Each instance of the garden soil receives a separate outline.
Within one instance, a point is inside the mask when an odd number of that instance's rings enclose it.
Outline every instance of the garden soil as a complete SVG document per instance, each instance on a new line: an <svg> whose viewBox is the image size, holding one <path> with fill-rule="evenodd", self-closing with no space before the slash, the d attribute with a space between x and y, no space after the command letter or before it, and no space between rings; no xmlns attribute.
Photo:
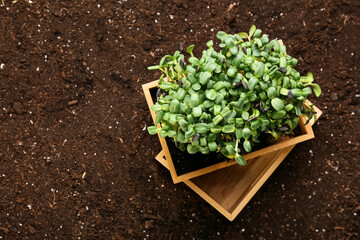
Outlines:
<svg viewBox="0 0 360 240"><path fill-rule="evenodd" d="M0 239L359 239L360 192L359 187L360 76L359 71L360 1L238 1L175 1L78 0L72 1L2 0L0 11ZM271 38L281 38L287 46L287 53L299 59L298 70L302 73L312 72L324 91L320 99L311 98L324 113L314 128L316 138L298 145L294 149L233 222L229 221L184 184L173 185L169 172L153 159L161 149L157 136L150 136L145 128L153 123L140 85L158 79L159 73L147 70L148 66L157 64L162 56L195 43L195 53L198 57L207 40L215 39L216 32L221 30L232 33L248 30L253 23Z"/></svg>

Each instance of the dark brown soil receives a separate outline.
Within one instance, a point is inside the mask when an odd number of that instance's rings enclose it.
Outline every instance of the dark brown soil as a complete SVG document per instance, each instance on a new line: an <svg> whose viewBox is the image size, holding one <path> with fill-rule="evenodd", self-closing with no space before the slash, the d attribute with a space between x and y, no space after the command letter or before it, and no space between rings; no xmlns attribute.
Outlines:
<svg viewBox="0 0 360 240"><path fill-rule="evenodd" d="M360 2L355 0L331 1L243 1L234 6L232 1L128 1L122 0L82 1L18 1L4 0L5 4L0 9L0 239L359 239L360 189L359 173L360 121L360 79L359 70ZM156 136L150 136L145 129L152 121L140 86L157 78L159 73L147 71L145 67L156 64L163 55L177 51L180 41L185 47L195 43L198 56L207 40L214 39L218 30L236 33L248 29L254 23L271 37L284 39L289 54L299 58L299 70L304 73L311 70L324 91L316 103L325 113L314 127L316 138L297 146L233 222L229 221L183 184L174 185L167 170L153 159L161 147Z"/></svg>

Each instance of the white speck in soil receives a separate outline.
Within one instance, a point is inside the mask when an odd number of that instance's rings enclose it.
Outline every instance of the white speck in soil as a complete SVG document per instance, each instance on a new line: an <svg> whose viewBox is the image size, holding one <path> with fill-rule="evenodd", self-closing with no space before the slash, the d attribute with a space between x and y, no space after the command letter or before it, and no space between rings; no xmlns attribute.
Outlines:
<svg viewBox="0 0 360 240"><path fill-rule="evenodd" d="M5 64L3 63L0 64L0 69L4 69Z"/></svg>

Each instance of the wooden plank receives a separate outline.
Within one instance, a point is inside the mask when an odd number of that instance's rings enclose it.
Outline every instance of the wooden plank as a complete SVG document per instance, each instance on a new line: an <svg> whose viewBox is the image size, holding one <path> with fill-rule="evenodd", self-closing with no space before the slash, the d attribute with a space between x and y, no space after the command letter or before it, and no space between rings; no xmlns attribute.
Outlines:
<svg viewBox="0 0 360 240"><path fill-rule="evenodd" d="M165 155L166 159L168 159L170 173L175 184L176 183L183 181L178 179L175 183L175 180L179 178L178 177L172 160L165 138L160 137L160 134L158 133L159 140ZM155 123L156 114L155 112L151 110L151 108L154 104L154 103L151 96L150 90L157 87L158 85L158 80L152 82L142 85L142 86L147 103L154 123ZM160 127L160 123L156 126Z"/></svg>

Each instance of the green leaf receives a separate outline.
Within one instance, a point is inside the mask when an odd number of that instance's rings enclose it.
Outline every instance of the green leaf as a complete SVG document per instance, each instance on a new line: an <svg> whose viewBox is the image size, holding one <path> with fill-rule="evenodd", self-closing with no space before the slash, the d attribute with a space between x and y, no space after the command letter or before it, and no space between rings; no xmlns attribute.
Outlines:
<svg viewBox="0 0 360 240"><path fill-rule="evenodd" d="M280 94L286 96L288 96L288 89L284 88L281 88L280 90Z"/></svg>
<svg viewBox="0 0 360 240"><path fill-rule="evenodd" d="M180 119L179 121L179 125L182 131L183 130L185 133L188 129L189 123L185 120L184 119Z"/></svg>
<svg viewBox="0 0 360 240"><path fill-rule="evenodd" d="M153 135L157 134L160 130L160 128L158 128L155 126L149 126L147 129L149 133L149 134Z"/></svg>
<svg viewBox="0 0 360 240"><path fill-rule="evenodd" d="M227 153L228 151L229 156L234 156L236 153L235 149L232 145L228 144L226 146Z"/></svg>
<svg viewBox="0 0 360 240"><path fill-rule="evenodd" d="M146 69L151 70L156 70L160 68L160 66L158 65L154 66L150 66Z"/></svg>
<svg viewBox="0 0 360 240"><path fill-rule="evenodd" d="M176 59L177 59L180 54L180 51L178 50L174 52L173 58Z"/></svg>
<svg viewBox="0 0 360 240"><path fill-rule="evenodd" d="M246 165L246 161L243 156L239 155L241 154L236 154L234 160L235 158L235 160L239 165L244 166Z"/></svg>
<svg viewBox="0 0 360 240"><path fill-rule="evenodd" d="M237 34L243 39L245 39L249 38L248 34L245 32L241 32Z"/></svg>
<svg viewBox="0 0 360 240"><path fill-rule="evenodd" d="M243 129L239 128L237 128L236 131L236 137L237 139L241 139L243 136Z"/></svg>
<svg viewBox="0 0 360 240"><path fill-rule="evenodd" d="M299 106L294 106L295 112L297 116L300 116L301 114L301 110Z"/></svg>
<svg viewBox="0 0 360 240"><path fill-rule="evenodd" d="M293 109L293 105L291 104L289 104L285 106L285 110L288 112L292 110Z"/></svg>
<svg viewBox="0 0 360 240"><path fill-rule="evenodd" d="M207 42L206 45L210 48L214 47L213 46L213 41L211 40Z"/></svg>
<svg viewBox="0 0 360 240"><path fill-rule="evenodd" d="M222 122L223 118L223 117L219 115L218 115L214 117L212 121L215 125L219 124L221 120Z"/></svg>
<svg viewBox="0 0 360 240"><path fill-rule="evenodd" d="M209 128L208 124L204 123L198 123L196 124L195 125L195 131L198 133L203 134L208 132Z"/></svg>
<svg viewBox="0 0 360 240"><path fill-rule="evenodd" d="M242 119L246 120L245 121L249 119L249 113L245 111L243 111L241 115Z"/></svg>
<svg viewBox="0 0 360 240"><path fill-rule="evenodd" d="M276 120L283 118L286 114L286 111L284 110L280 110L282 111L277 111L272 113L272 118Z"/></svg>
<svg viewBox="0 0 360 240"><path fill-rule="evenodd" d="M161 130L160 133L160 137L164 138L167 137L168 133L167 135L167 131L163 130Z"/></svg>
<svg viewBox="0 0 360 240"><path fill-rule="evenodd" d="M214 102L209 100L205 100L203 103L203 106L206 108L210 108L214 106Z"/></svg>
<svg viewBox="0 0 360 240"><path fill-rule="evenodd" d="M176 140L181 143L187 142L187 140L185 138L184 132L180 130L179 130L177 134Z"/></svg>
<svg viewBox="0 0 360 240"><path fill-rule="evenodd" d="M197 153L200 149L200 146L197 145L197 146L190 144L187 145L187 150L189 154L193 154Z"/></svg>
<svg viewBox="0 0 360 240"><path fill-rule="evenodd" d="M191 56L193 57L191 57L187 60L192 64L196 66L199 66L200 64L200 60L198 58Z"/></svg>
<svg viewBox="0 0 360 240"><path fill-rule="evenodd" d="M176 98L181 101L182 100L184 99L186 92L184 88L179 88L179 89L176 95Z"/></svg>
<svg viewBox="0 0 360 240"><path fill-rule="evenodd" d="M220 114L222 117L226 117L230 112L230 109L227 107L226 107L223 109L222 110L220 113Z"/></svg>
<svg viewBox="0 0 360 240"><path fill-rule="evenodd" d="M215 126L211 127L210 131L213 133L220 133L222 131L222 127L220 126Z"/></svg>
<svg viewBox="0 0 360 240"><path fill-rule="evenodd" d="M172 138L176 136L178 134L173 130L169 130L168 133L168 137L172 137Z"/></svg>
<svg viewBox="0 0 360 240"><path fill-rule="evenodd" d="M271 100L271 104L276 111L279 111L283 109L284 108L284 104L282 100L278 98L275 98Z"/></svg>
<svg viewBox="0 0 360 240"><path fill-rule="evenodd" d="M218 31L216 37L221 40L228 35L226 34L228 33L226 33L222 31Z"/></svg>
<svg viewBox="0 0 360 240"><path fill-rule="evenodd" d="M174 69L179 73L177 74L181 74L183 71L182 67L181 66L179 61L175 66Z"/></svg>
<svg viewBox="0 0 360 240"><path fill-rule="evenodd" d="M313 74L310 72L307 74L308 83L312 83L314 80Z"/></svg>
<svg viewBox="0 0 360 240"><path fill-rule="evenodd" d="M272 99L276 96L276 92L277 93L275 88L273 87L269 87L271 88L268 88L267 92L268 98Z"/></svg>
<svg viewBox="0 0 360 240"><path fill-rule="evenodd" d="M196 83L192 85L192 90L193 88L196 92L197 91L201 89L201 85L198 83Z"/></svg>
<svg viewBox="0 0 360 240"><path fill-rule="evenodd" d="M179 112L180 108L180 104L179 100L175 99L173 99L170 103L169 110L171 113L175 113Z"/></svg>
<svg viewBox="0 0 360 240"><path fill-rule="evenodd" d="M209 142L208 145L209 150L212 151L216 151L217 150L217 146L216 142Z"/></svg>
<svg viewBox="0 0 360 240"><path fill-rule="evenodd" d="M215 90L213 89L209 89L211 90L206 90L205 93L206 98L211 99L209 100L213 100L215 99L217 94Z"/></svg>
<svg viewBox="0 0 360 240"><path fill-rule="evenodd" d="M230 77L234 77L237 72L236 68L232 67L230 67L227 71L227 75Z"/></svg>
<svg viewBox="0 0 360 240"><path fill-rule="evenodd" d="M187 51L192 57L193 55L193 53L192 52L194 48L194 45L190 45L187 49Z"/></svg>
<svg viewBox="0 0 360 240"><path fill-rule="evenodd" d="M221 106L219 105L214 105L214 112L213 110L214 115L219 115L221 110Z"/></svg>
<svg viewBox="0 0 360 240"><path fill-rule="evenodd" d="M170 58L171 60L172 56L170 55L165 55L160 61L159 65L162 66L163 66L164 63L167 58Z"/></svg>
<svg viewBox="0 0 360 240"><path fill-rule="evenodd" d="M259 38L255 38L254 41L257 43L258 47L262 47L262 43L260 39Z"/></svg>
<svg viewBox="0 0 360 240"><path fill-rule="evenodd" d="M254 90L255 87L258 83L259 82L257 78L254 77L250 78L250 79L248 83L248 87L250 90Z"/></svg>
<svg viewBox="0 0 360 240"><path fill-rule="evenodd" d="M254 25L252 25L249 31L249 37L250 39L253 35L256 29L256 26Z"/></svg>
<svg viewBox="0 0 360 240"><path fill-rule="evenodd" d="M225 87L225 85L223 81L219 81L215 83L213 87L214 89L214 90L218 91L223 88Z"/></svg>
<svg viewBox="0 0 360 240"><path fill-rule="evenodd" d="M263 32L259 29L256 29L254 33L254 38L260 38L261 32Z"/></svg>
<svg viewBox="0 0 360 240"><path fill-rule="evenodd" d="M207 72L201 72L199 76L199 82L203 85L205 85L211 77L211 73Z"/></svg>
<svg viewBox="0 0 360 240"><path fill-rule="evenodd" d="M314 83L310 85L313 87L314 92L317 98L318 97L321 95L321 89L319 85Z"/></svg>
<svg viewBox="0 0 360 240"><path fill-rule="evenodd" d="M206 64L205 68L209 73L212 72L217 68L218 64L214 63L216 62L211 62L207 64Z"/></svg>
<svg viewBox="0 0 360 240"><path fill-rule="evenodd" d="M157 112L156 113L155 124L156 126L159 122L160 124L160 122L163 118L165 114L165 112L163 111L159 111Z"/></svg>
<svg viewBox="0 0 360 240"><path fill-rule="evenodd" d="M251 134L251 132L249 128L244 128L243 131L243 138L246 139L250 138Z"/></svg>
<svg viewBox="0 0 360 240"><path fill-rule="evenodd" d="M303 94L302 93L301 89L295 88L293 89L291 89L292 96L295 97L299 97Z"/></svg>
<svg viewBox="0 0 360 240"><path fill-rule="evenodd" d="M245 140L243 144L243 146L246 152L251 152L252 149L251 144L248 140Z"/></svg>
<svg viewBox="0 0 360 240"><path fill-rule="evenodd" d="M162 108L160 104L157 103L151 106L151 110L156 112L161 110Z"/></svg>
<svg viewBox="0 0 360 240"><path fill-rule="evenodd" d="M222 132L227 133L231 133L235 131L236 129L234 125L224 125L222 128Z"/></svg>
<svg viewBox="0 0 360 240"><path fill-rule="evenodd" d="M236 45L235 45L228 50L230 51L232 55L236 55L238 52L238 47L237 49Z"/></svg>
<svg viewBox="0 0 360 240"><path fill-rule="evenodd" d="M207 136L207 141L210 142L211 142L215 141L218 135L214 133L209 133L208 138Z"/></svg>
<svg viewBox="0 0 360 240"><path fill-rule="evenodd" d="M189 104L190 108L193 108L199 105L199 103L200 103L198 94L195 94L191 95L191 97L188 101L188 106Z"/></svg>
<svg viewBox="0 0 360 240"><path fill-rule="evenodd" d="M233 39L229 36L225 38L225 43L227 48L229 49L234 46L235 46L235 43Z"/></svg>
<svg viewBox="0 0 360 240"><path fill-rule="evenodd" d="M201 106L196 106L198 107L194 107L192 113L193 116L196 117L200 117L202 113L202 109Z"/></svg>
<svg viewBox="0 0 360 240"><path fill-rule="evenodd" d="M302 92L304 96L310 95L312 92L311 88L310 87L306 87L302 89Z"/></svg>
<svg viewBox="0 0 360 240"><path fill-rule="evenodd" d="M208 147L206 146L204 147L200 147L200 152L203 154L208 154L210 151Z"/></svg>

